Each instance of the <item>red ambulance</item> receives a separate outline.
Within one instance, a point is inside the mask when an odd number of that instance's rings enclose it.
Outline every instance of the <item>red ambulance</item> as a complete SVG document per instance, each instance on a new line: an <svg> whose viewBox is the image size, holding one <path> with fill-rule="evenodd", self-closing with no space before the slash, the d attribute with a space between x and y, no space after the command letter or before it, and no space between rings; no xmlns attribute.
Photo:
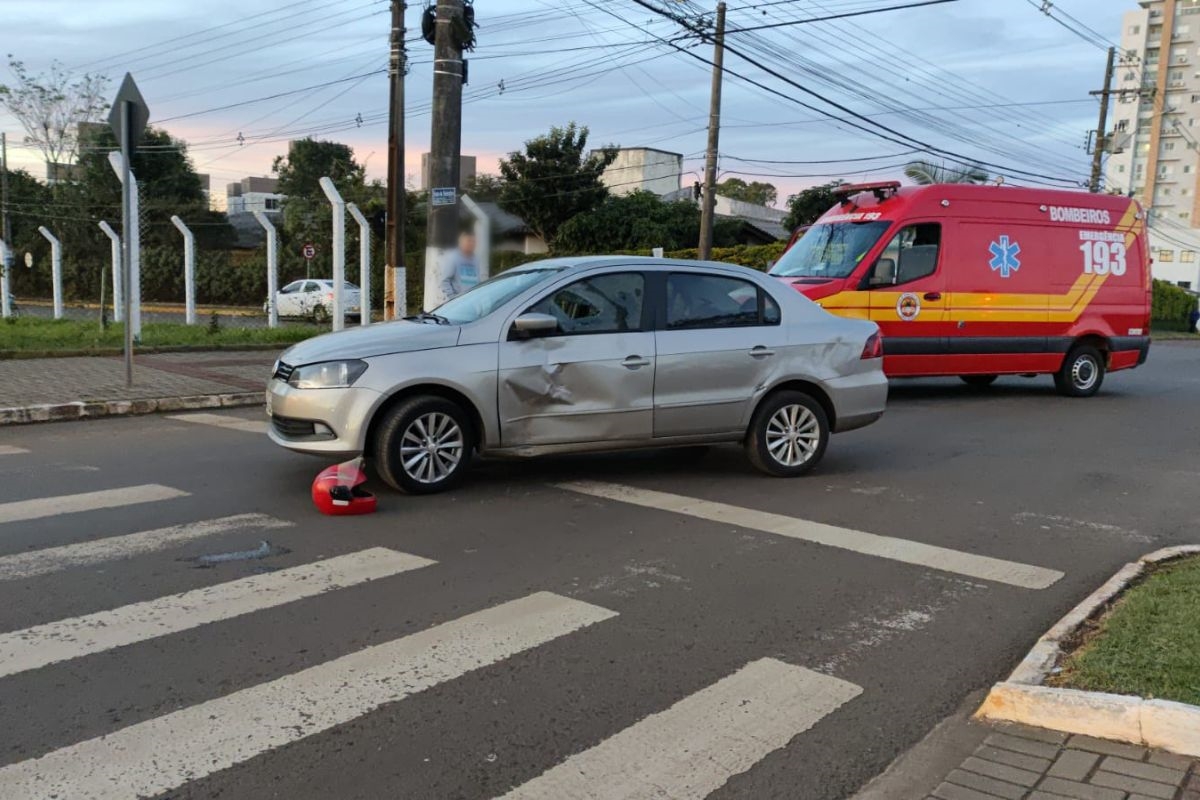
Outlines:
<svg viewBox="0 0 1200 800"><path fill-rule="evenodd" d="M838 190L840 202L792 244L770 272L834 314L877 321L884 335L885 371L890 377L959 376L968 384L986 387L1002 374L1052 374L1060 393L1081 398L1097 393L1107 371L1137 367L1146 360L1150 344L1151 277L1145 214L1137 202L1126 197L1000 186L940 185L902 188L898 182L849 185Z"/></svg>

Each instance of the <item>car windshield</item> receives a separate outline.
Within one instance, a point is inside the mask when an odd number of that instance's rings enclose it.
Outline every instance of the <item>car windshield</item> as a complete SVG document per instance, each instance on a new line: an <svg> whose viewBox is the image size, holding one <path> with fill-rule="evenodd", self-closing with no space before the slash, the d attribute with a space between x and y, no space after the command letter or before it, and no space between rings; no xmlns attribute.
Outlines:
<svg viewBox="0 0 1200 800"><path fill-rule="evenodd" d="M772 276L784 278L798 277L835 279L847 277L852 274L865 256L879 240L892 223L884 221L823 224L813 226L786 252L770 272Z"/></svg>
<svg viewBox="0 0 1200 800"><path fill-rule="evenodd" d="M550 279L564 268L541 268L509 271L482 283L436 308L434 312L451 324L460 325L477 321L528 289Z"/></svg>

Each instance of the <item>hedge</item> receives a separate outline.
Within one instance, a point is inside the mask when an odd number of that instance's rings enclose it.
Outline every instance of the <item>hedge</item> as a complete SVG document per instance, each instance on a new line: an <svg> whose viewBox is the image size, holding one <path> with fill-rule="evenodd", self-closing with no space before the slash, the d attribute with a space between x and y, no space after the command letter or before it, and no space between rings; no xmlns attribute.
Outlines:
<svg viewBox="0 0 1200 800"><path fill-rule="evenodd" d="M1153 280L1152 310L1151 315L1154 322L1177 323L1186 325L1189 314L1197 307L1197 297L1189 292L1166 281Z"/></svg>

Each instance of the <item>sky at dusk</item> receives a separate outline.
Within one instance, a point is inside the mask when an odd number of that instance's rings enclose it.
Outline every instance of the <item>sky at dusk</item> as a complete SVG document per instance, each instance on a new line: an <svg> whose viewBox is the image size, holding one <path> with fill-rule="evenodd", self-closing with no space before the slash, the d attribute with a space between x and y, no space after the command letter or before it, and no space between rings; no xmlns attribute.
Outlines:
<svg viewBox="0 0 1200 800"><path fill-rule="evenodd" d="M120 0L0 0L0 48L38 72L57 58L72 70L110 75L113 93L125 70L137 77L152 111L152 122L188 143L197 170L211 174L214 195L245 175L266 175L289 139L308 135L349 143L372 177L383 177L387 159L387 75L389 4L384 0L214 0L180 3ZM1096 124L1097 102L1087 94L1102 84L1105 53L1040 13L1030 0L960 0L956 2L849 19L731 34L729 45L805 87L891 129L975 159L1050 176L1085 177L1089 160L1082 148L1086 132ZM711 46L680 37L681 28L628 0L476 0L478 48L469 55L470 84L465 89L463 152L479 157L480 172L494 172L497 158L554 125L574 121L591 128L591 145L654 146L686 155L684 183L697 179L706 136L710 67L687 53L711 58ZM813 109L846 116L731 52L723 108L721 175L775 182L782 194L835 178L893 177L913 155L911 146L866 134ZM419 157L430 141L431 47L419 38L420 2L408 9L409 47L407 172L418 181ZM902 4L906 0L730 0L729 29ZM1109 39L1119 40L1122 13L1137 7L1133 0L1060 0L1054 5ZM16 120L0 112L0 125L18 145L10 153L12 164L43 175L37 153L18 144L23 134ZM687 12L687 3L658 1ZM0 84L12 77L0 67Z"/></svg>

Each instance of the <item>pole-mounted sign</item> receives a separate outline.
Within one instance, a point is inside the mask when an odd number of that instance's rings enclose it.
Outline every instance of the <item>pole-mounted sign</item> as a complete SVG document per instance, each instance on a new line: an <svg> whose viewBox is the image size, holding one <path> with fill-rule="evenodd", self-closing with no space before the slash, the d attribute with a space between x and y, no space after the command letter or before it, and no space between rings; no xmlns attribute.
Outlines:
<svg viewBox="0 0 1200 800"><path fill-rule="evenodd" d="M131 223L131 167L133 150L143 137L149 118L149 109L131 74L127 73L113 102L108 121L120 144L123 164L122 197L122 282L125 289L123 300L125 325L124 338L124 356L127 386L132 386L133 381L132 366L133 328L131 324L133 289L131 271L131 254L132 238L129 234Z"/></svg>

